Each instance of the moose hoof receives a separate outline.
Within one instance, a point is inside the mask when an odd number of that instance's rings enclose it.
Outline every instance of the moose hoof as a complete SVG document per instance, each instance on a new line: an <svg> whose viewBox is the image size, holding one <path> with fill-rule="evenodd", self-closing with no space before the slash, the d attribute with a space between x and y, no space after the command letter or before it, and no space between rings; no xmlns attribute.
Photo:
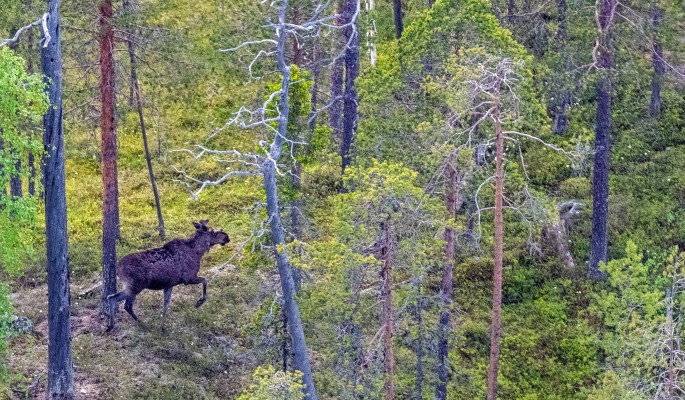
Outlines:
<svg viewBox="0 0 685 400"><path fill-rule="evenodd" d="M200 298L197 302L195 307L198 308L206 301L206 298Z"/></svg>

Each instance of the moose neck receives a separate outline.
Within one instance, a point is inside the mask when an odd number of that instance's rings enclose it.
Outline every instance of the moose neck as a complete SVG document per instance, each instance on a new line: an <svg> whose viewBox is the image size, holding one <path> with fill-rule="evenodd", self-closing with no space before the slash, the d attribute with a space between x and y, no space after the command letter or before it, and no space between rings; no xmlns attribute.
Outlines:
<svg viewBox="0 0 685 400"><path fill-rule="evenodd" d="M201 257L211 248L211 244L208 244L208 241L203 236L201 232L197 232L189 239L189 243L195 251L198 256Z"/></svg>

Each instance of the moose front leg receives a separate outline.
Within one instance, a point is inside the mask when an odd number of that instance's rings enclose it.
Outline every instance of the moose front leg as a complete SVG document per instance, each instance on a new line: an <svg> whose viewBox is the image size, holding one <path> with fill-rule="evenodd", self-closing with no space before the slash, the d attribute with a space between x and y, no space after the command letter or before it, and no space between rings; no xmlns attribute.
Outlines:
<svg viewBox="0 0 685 400"><path fill-rule="evenodd" d="M200 284L200 282L203 286L202 291L202 296L198 300L196 304L196 308L199 308L206 300L206 288L207 286L206 279L202 277L197 276L187 281L186 284Z"/></svg>
<svg viewBox="0 0 685 400"><path fill-rule="evenodd" d="M164 293L163 314L163 320L166 321L167 314L168 310L168 306L170 301L171 296L173 287L168 287L170 288L165 288L163 293Z"/></svg>

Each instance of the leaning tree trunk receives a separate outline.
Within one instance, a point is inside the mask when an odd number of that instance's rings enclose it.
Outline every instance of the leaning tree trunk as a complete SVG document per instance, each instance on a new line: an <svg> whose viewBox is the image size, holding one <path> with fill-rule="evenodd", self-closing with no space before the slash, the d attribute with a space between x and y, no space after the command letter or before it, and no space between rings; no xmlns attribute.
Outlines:
<svg viewBox="0 0 685 400"><path fill-rule="evenodd" d="M101 315L109 315L107 296L116 293L116 240L119 236L119 217L117 163L117 148L115 110L115 78L113 53L114 49L114 42L112 22L113 13L111 0L102 0L99 6L100 44L100 72L101 114L100 118L101 130L102 189L103 215L102 260L103 287L100 308Z"/></svg>
<svg viewBox="0 0 685 400"><path fill-rule="evenodd" d="M498 373L500 352L502 298L503 249L503 197L504 175L503 163L504 149L504 140L500 118L499 100L497 100L493 114L496 133L496 163L495 186L494 227L494 258L493 281L493 297L492 310L490 356L487 383L487 400L496 400L498 387ZM496 87L497 93L500 87Z"/></svg>
<svg viewBox="0 0 685 400"><path fill-rule="evenodd" d="M345 11L345 24L351 24L344 29L346 42L349 43L345 53L345 90L343 98L344 107L342 138L341 150L342 166L342 174L344 174L346 167L350 165L351 161L351 150L357 125L358 115L358 98L355 81L359 74L359 43L357 10L358 0L347 0Z"/></svg>
<svg viewBox="0 0 685 400"><path fill-rule="evenodd" d="M50 106L44 117L44 148L43 169L45 177L45 214L48 285L48 399L72 399L74 395L74 377L71 350L70 305L67 224L66 191L63 124L62 119L62 67L60 25L60 0L48 0L47 9L49 16L47 24L51 40L41 51L41 59L42 73L45 75Z"/></svg>
<svg viewBox="0 0 685 400"><path fill-rule="evenodd" d="M382 319L384 335L384 360L386 380L385 381L385 400L392 400L394 397L394 373L393 318L392 289L393 282L392 279L392 244L390 224L387 220L383 225L384 237L384 242L381 254L382 265L381 276L381 280L382 284L381 289L382 315Z"/></svg>
<svg viewBox="0 0 685 400"><path fill-rule="evenodd" d="M137 77L137 64L133 38L130 30L127 34L127 42L130 61L132 88L134 92L141 129L141 133L143 142L146 161L153 194L154 198L158 222L158 228L161 239L165 238L165 227L162 213L160 200L155 178L149 149L142 104L139 85ZM129 8L129 0L123 0L123 6L125 13Z"/></svg>
<svg viewBox="0 0 685 400"><path fill-rule="evenodd" d="M448 224L444 232L444 236L446 244L445 249L445 254L446 258L443 272L441 290L441 296L443 303L443 309L440 314L438 330L438 339L437 370L438 380L436 388L436 399L441 400L445 400L447 395L448 369L448 343L450 331L450 321L453 290L453 276L455 249L456 235L454 225L456 215L458 174L455 168L451 163L452 159L447 161L446 170L445 197L447 212Z"/></svg>
<svg viewBox="0 0 685 400"><path fill-rule="evenodd" d="M606 276L600 269L600 262L607 262L608 234L607 230L610 158L610 136L612 128L612 82L610 70L613 66L613 57L611 33L611 28L615 10L616 0L602 0L599 21L601 27L599 47L598 66L599 80L597 84L597 93L598 101L596 119L593 189L593 210L591 248L591 255L588 276L592 279L602 279Z"/></svg>
<svg viewBox="0 0 685 400"><path fill-rule="evenodd" d="M283 0L281 4L276 55L282 79L278 109L279 115L277 128L278 132L271 144L269 158L265 160L261 168L264 178L264 184L274 252L277 262L283 295L285 312L292 344L291 349L293 356L294 367L303 373L304 391L309 400L317 400L317 396L299 309L295 296L295 283L293 277L293 270L286 250L284 229L280 217L276 164L280 158L284 143L288 133L287 129L289 114L289 104L290 68L286 62L285 50L286 44L286 13L289 1Z"/></svg>

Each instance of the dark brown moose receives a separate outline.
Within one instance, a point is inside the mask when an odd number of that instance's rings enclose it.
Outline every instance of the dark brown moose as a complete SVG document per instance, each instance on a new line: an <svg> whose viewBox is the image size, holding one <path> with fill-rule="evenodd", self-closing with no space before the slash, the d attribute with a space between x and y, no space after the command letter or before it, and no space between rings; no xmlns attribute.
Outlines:
<svg viewBox="0 0 685 400"><path fill-rule="evenodd" d="M200 307L206 300L206 279L197 275L199 271L201 258L211 247L217 244L224 245L230 241L229 236L221 230L216 231L207 226L208 220L203 220L193 224L197 231L188 239L175 239L167 243L162 247L131 254L124 257L117 263L116 270L118 278L123 284L123 290L115 294L108 296L110 314L108 331L115 327L114 313L120 301L125 300L125 309L135 321L139 320L132 309L136 297L143 289L158 290L164 290L164 309L163 316L165 320L173 287L182 284L203 284L202 295L196 303L196 307Z"/></svg>

